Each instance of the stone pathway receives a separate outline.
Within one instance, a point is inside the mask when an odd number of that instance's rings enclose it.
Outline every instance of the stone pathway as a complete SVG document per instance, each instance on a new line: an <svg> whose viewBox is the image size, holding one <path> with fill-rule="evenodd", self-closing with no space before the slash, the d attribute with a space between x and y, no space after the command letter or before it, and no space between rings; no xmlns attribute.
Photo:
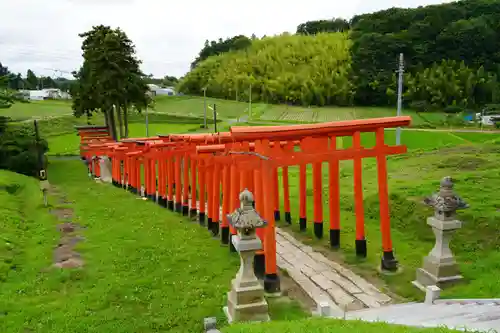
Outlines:
<svg viewBox="0 0 500 333"><path fill-rule="evenodd" d="M321 253L314 251L312 247L304 244L282 229L276 227L277 266L284 271L300 286L317 305L326 301L337 312L353 311L368 308L377 308L391 303L392 298L381 292L378 288L350 270L327 258ZM196 206L199 210L199 201Z"/></svg>
<svg viewBox="0 0 500 333"><path fill-rule="evenodd" d="M85 239L77 233L81 228L78 224L71 222L73 215L73 209L69 208L56 207L49 210L51 214L55 215L61 223L57 227L60 233L60 239L57 246L54 250L54 261L53 266L59 268L76 268L84 266L84 262L79 253L74 250L74 246ZM58 204L63 205L69 205L71 204L62 193L59 192L56 187L51 186L49 190L50 194L58 198Z"/></svg>
<svg viewBox="0 0 500 333"><path fill-rule="evenodd" d="M383 305L390 303L392 299L366 280L335 262L328 259L322 254L313 250L313 248L304 244L297 240L289 233L276 227L277 253L277 263L280 268L288 273L292 279L296 281L313 300L318 304L322 302L327 302L334 307L337 305L341 311L348 311L357 310L365 308L377 308Z"/></svg>

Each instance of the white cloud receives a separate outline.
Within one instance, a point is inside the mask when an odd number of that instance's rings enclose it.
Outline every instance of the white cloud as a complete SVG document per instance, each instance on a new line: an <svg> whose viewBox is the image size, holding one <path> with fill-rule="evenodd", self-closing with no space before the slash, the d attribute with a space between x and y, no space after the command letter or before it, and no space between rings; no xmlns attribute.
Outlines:
<svg viewBox="0 0 500 333"><path fill-rule="evenodd" d="M14 72L25 73L28 68L34 70L36 74L52 75L50 68L69 72L76 69L81 63L80 47L81 41L78 34L88 30L94 25L102 24L122 28L135 43L139 57L143 62L143 70L156 76L173 75L180 76L189 70L189 65L196 56L206 40L230 37L239 34L273 35L286 31L294 32L297 25L309 20L324 19L335 17L349 18L356 14L392 7L413 7L444 1L428 0L372 0L340 1L310 0L306 1L266 0L241 1L219 0L204 1L200 0L167 1L153 0L52 0L48 1L30 0L0 0L0 12L2 16L0 23L0 61Z"/></svg>

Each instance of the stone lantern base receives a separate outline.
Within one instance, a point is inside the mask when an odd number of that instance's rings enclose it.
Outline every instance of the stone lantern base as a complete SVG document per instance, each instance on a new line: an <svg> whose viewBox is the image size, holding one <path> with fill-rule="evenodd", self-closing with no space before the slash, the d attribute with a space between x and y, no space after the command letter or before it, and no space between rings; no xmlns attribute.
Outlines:
<svg viewBox="0 0 500 333"><path fill-rule="evenodd" d="M269 321L270 319L268 312L268 305L264 297L264 290L261 284L258 282L256 286L246 287L238 287L238 283L234 279L232 282L232 288L230 292L228 292L228 299L227 306L223 308L229 323L245 321Z"/></svg>
<svg viewBox="0 0 500 333"><path fill-rule="evenodd" d="M256 277L253 271L253 261L255 254L255 250L261 248L261 244L260 240L256 238L246 239L241 239L239 235L232 237L232 242L236 249L239 253L241 258L241 266L236 278L231 281L231 290L227 293L228 299L227 306L223 308L229 323L233 322L250 321L269 321L268 306L264 296L264 289L262 285Z"/></svg>
<svg viewBox="0 0 500 333"><path fill-rule="evenodd" d="M424 262L422 268L417 269L416 274L416 280L412 282L415 286L425 292L427 286L435 285L441 288L457 282L463 279L459 272L459 268L449 247L449 243L453 232L461 227L461 222L456 220L445 221L430 217L427 222L433 229L436 239L436 243L430 254L424 258Z"/></svg>

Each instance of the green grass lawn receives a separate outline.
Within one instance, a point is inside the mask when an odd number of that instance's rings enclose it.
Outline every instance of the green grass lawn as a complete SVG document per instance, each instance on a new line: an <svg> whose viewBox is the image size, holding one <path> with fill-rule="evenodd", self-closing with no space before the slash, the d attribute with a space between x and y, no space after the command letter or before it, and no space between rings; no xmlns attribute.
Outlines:
<svg viewBox="0 0 500 333"><path fill-rule="evenodd" d="M50 208L43 207L37 180L5 171L0 171L0 278L2 285L2 296L0 300L0 331L5 333L24 332L201 332L204 317L217 316L219 323L224 324L223 306L226 302L226 294L239 266L239 258L197 225L151 202L145 202L126 192L108 185L96 183L88 179L83 164L77 161L56 161L49 166L49 181L58 189L49 196ZM81 233L86 239L75 247L85 261L84 268L69 270L52 269L52 253L58 242L57 219L48 209L69 208L73 213L72 221L84 227ZM271 316L276 320L304 318L308 316L295 301L270 300Z"/></svg>
<svg viewBox="0 0 500 333"><path fill-rule="evenodd" d="M287 123L339 121L346 120L393 116L397 115L395 107L309 107L311 108L297 106L277 105L261 103L252 103L251 119L274 122L283 122ZM71 103L67 101L34 101L27 103L16 103L9 109L1 111L3 115L19 120L69 115L72 115ZM195 96L157 96L151 111L185 117L204 117L204 98ZM217 105L218 119L234 119L242 117L249 117L249 101L241 101L207 98L206 102L208 106ZM449 127L449 117L456 117L437 112L423 114L408 110L404 110L403 114L412 116L412 126L419 127ZM213 111L207 107L207 119L213 119ZM463 124L458 124L454 127L463 127Z"/></svg>
<svg viewBox="0 0 500 333"><path fill-rule="evenodd" d="M462 274L465 278L464 282L443 292L444 297L463 298L490 298L500 294L500 288L497 277L500 273L500 239L495 237L500 220L500 199L496 193L500 185L500 158L499 147L498 143L475 145L468 144L427 151L414 150L405 155L389 158L388 166L392 235L395 254L403 270L399 274L392 276L382 275L376 269L380 265L381 247L381 237L379 229L379 217L376 164L373 159L364 160L363 167L364 202L366 234L368 242L368 259L358 260L354 255L355 225L352 162L342 162L340 175L342 242L341 251L331 251L328 247L327 238L318 242L312 234L312 225L304 235L298 232L298 221L299 181L297 168L290 168L290 186L292 206L292 215L295 219L291 229L306 242L314 244L331 257L349 264L357 272L384 285L388 289L399 295L412 299L421 299L423 295L410 284L415 277L415 269L422 266L422 259L434 246L434 236L430 227L426 225L426 218L434 213L432 209L425 207L421 202L424 197L438 191L440 178L450 175L456 180L455 190L470 204L471 208L460 212L458 216L464 223L462 229L458 230L453 238L451 247L457 257ZM327 206L328 188L327 164L323 167L324 176L323 189L325 230L328 230L328 213ZM313 208L312 171L308 168L308 221L312 224ZM421 142L428 142L423 138Z"/></svg>
<svg viewBox="0 0 500 333"><path fill-rule="evenodd" d="M328 333L332 332L339 333L430 333L435 333L460 332L443 328L417 328L395 325L391 325L380 323L369 323L357 321L347 321L330 319L314 318L313 319L273 322L257 324L238 324L222 329L222 333L273 333L277 332L282 333L300 333L304 332L313 333Z"/></svg>
<svg viewBox="0 0 500 333"><path fill-rule="evenodd" d="M34 118L38 119L46 117L63 116L72 114L71 103L67 101L45 100L47 101L32 101L28 103L17 103L13 104L10 108L2 110L1 115L4 116L9 117L15 120L24 120Z"/></svg>
<svg viewBox="0 0 500 333"><path fill-rule="evenodd" d="M80 138L76 133L48 137L49 148L48 155L78 155L79 153ZM170 123L166 123L162 124L158 123L153 123L149 125L149 135L153 136L157 134L184 133L200 129L198 124ZM129 126L129 133L130 137L146 137L146 128L144 124L138 123L131 123Z"/></svg>

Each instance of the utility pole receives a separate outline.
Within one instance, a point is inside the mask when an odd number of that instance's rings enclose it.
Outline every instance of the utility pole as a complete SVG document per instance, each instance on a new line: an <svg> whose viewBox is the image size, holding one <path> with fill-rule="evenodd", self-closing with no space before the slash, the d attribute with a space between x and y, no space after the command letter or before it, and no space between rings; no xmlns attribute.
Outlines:
<svg viewBox="0 0 500 333"><path fill-rule="evenodd" d="M249 115L248 119L250 120L251 119L252 111L252 85L250 82L249 95Z"/></svg>
<svg viewBox="0 0 500 333"><path fill-rule="evenodd" d="M145 115L145 119L146 133L146 137L149 137L149 129L148 112L148 108L146 105Z"/></svg>
<svg viewBox="0 0 500 333"><path fill-rule="evenodd" d="M397 116L401 116L402 106L403 81L404 67L404 58L403 53L400 53L399 57L398 82L398 87L397 108ZM396 130L396 144L399 145L401 144L401 129L399 126Z"/></svg>
<svg viewBox="0 0 500 333"><path fill-rule="evenodd" d="M44 206L47 207L48 203L47 192L49 188L47 177L47 173L45 168L46 164L45 161L45 156L42 150L40 143L40 137L38 125L37 120L34 120L35 140L35 144L37 153L38 171L39 171L38 176L40 184L40 188L43 194Z"/></svg>
<svg viewBox="0 0 500 333"><path fill-rule="evenodd" d="M216 104L214 103L213 107L213 111L214 127L214 132L217 133L218 133L217 128L217 117Z"/></svg>
<svg viewBox="0 0 500 333"><path fill-rule="evenodd" d="M206 87L203 88L204 98L204 127L206 130L207 126L207 111L206 94Z"/></svg>

